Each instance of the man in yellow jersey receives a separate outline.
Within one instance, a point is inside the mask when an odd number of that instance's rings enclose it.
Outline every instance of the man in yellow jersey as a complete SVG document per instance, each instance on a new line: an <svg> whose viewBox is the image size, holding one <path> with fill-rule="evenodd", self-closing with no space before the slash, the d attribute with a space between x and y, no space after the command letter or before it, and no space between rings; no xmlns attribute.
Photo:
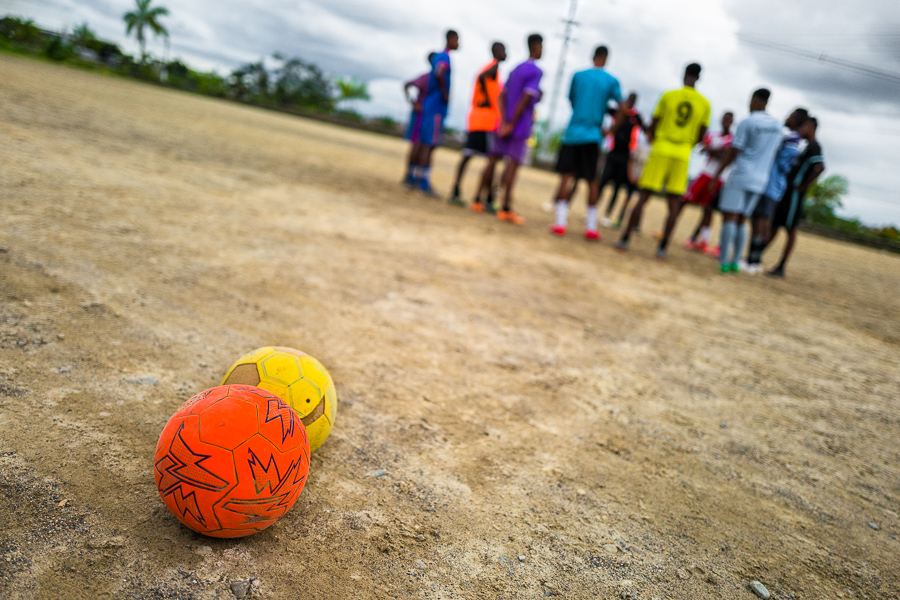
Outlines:
<svg viewBox="0 0 900 600"><path fill-rule="evenodd" d="M474 155L487 156L493 140L493 136L499 126L501 118L499 101L502 85L499 74L499 63L506 59L505 45L496 41L491 47L493 59L481 69L476 79L467 126L467 139L457 171L457 175L452 196L449 200L450 204L456 206L466 206L460 197L460 186L468 162ZM477 196L473 204L473 209L479 212L484 208ZM490 211L493 207L492 190L489 188L487 205Z"/></svg>
<svg viewBox="0 0 900 600"><path fill-rule="evenodd" d="M633 209L621 239L615 245L617 250L624 251L628 249L630 233L640 221L643 208L652 193L667 193L669 211L664 233L657 251L657 259L665 260L667 244L683 204L682 197L688 186L688 164L693 147L703 139L709 125L711 109L710 103L694 89L702 68L699 64L692 63L685 69L684 88L667 92L661 97L653 114L653 120L646 133L652 144L652 149L638 184L641 190L637 204Z"/></svg>

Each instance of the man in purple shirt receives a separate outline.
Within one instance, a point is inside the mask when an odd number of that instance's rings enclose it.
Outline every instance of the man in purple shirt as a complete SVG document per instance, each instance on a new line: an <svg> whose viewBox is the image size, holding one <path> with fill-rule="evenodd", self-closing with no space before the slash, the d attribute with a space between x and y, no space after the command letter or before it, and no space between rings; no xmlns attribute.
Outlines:
<svg viewBox="0 0 900 600"><path fill-rule="evenodd" d="M510 74L499 99L501 115L501 123L491 149L491 155L482 177L479 198L492 187L496 163L502 158L508 159L502 177L504 191L503 208L497 213L498 219L522 226L524 219L512 210L512 192L518 167L524 161L527 150L527 143L531 135L534 122L534 106L541 99L540 83L542 72L535 62L542 57L542 36L534 33L528 37L529 59L516 67Z"/></svg>

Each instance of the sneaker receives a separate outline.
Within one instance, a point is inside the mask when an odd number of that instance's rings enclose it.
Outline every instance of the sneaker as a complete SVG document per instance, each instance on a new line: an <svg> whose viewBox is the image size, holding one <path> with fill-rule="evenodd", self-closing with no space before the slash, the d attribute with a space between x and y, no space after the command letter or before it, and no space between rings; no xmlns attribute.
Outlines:
<svg viewBox="0 0 900 600"><path fill-rule="evenodd" d="M629 248L628 242L622 240L618 240L614 245L615 250L619 252L627 252Z"/></svg>
<svg viewBox="0 0 900 600"><path fill-rule="evenodd" d="M771 277L781 278L785 278L785 273L783 267L778 267L768 272L765 274Z"/></svg>
<svg viewBox="0 0 900 600"><path fill-rule="evenodd" d="M440 195L436 193L429 183L425 180L421 180L419 184L419 191L424 195L433 199L441 199Z"/></svg>
<svg viewBox="0 0 900 600"><path fill-rule="evenodd" d="M466 206L465 202L460 199L459 196L454 195L454 196L449 199L448 202L449 205L459 207L464 207Z"/></svg>
<svg viewBox="0 0 900 600"><path fill-rule="evenodd" d="M746 261L742 260L737 261L737 265L739 269L740 272L748 270L749 265Z"/></svg>
<svg viewBox="0 0 900 600"><path fill-rule="evenodd" d="M684 242L683 247L688 250L697 250L698 248L698 242L694 242L696 241L689 239Z"/></svg>
<svg viewBox="0 0 900 600"><path fill-rule="evenodd" d="M752 264L748 264L744 270L747 274L752 275L757 275L763 271L762 265L758 263L754 263Z"/></svg>
<svg viewBox="0 0 900 600"><path fill-rule="evenodd" d="M612 226L612 221L607 217L603 217L600 221L601 226L608 228Z"/></svg>
<svg viewBox="0 0 900 600"><path fill-rule="evenodd" d="M565 235L567 230L565 226L554 225L550 227L550 232L556 235L561 237Z"/></svg>
<svg viewBox="0 0 900 600"><path fill-rule="evenodd" d="M493 203L494 202L489 202L485 204L485 212L491 215L496 215L497 211Z"/></svg>
<svg viewBox="0 0 900 600"><path fill-rule="evenodd" d="M479 201L476 201L471 204L469 208L474 212L478 213L482 213L485 212L485 208L483 204Z"/></svg>
<svg viewBox="0 0 900 600"><path fill-rule="evenodd" d="M711 247L707 246L703 252L707 255L716 258L720 257L720 246Z"/></svg>
<svg viewBox="0 0 900 600"><path fill-rule="evenodd" d="M662 248L658 248L656 252L656 259L660 261L665 261L667 258L667 252L666 250Z"/></svg>
<svg viewBox="0 0 900 600"><path fill-rule="evenodd" d="M621 220L617 220L619 219L616 220L612 222L612 227L617 229L621 227Z"/></svg>
<svg viewBox="0 0 900 600"><path fill-rule="evenodd" d="M731 272L731 265L720 265L720 273L723 274L730 274Z"/></svg>
<svg viewBox="0 0 900 600"><path fill-rule="evenodd" d="M695 242L693 246L693 250L706 254L708 253L710 249L706 241L700 240L699 242Z"/></svg>
<svg viewBox="0 0 900 600"><path fill-rule="evenodd" d="M739 263L731 263L729 266L730 271L733 273L739 273L741 269L741 268Z"/></svg>
<svg viewBox="0 0 900 600"><path fill-rule="evenodd" d="M602 240L602 237L598 231L586 230L584 234L585 240L590 241L596 241L598 242Z"/></svg>
<svg viewBox="0 0 900 600"><path fill-rule="evenodd" d="M523 225L525 221L523 217L511 210L507 211L502 210L497 212L497 216L499 220L511 223L517 225Z"/></svg>

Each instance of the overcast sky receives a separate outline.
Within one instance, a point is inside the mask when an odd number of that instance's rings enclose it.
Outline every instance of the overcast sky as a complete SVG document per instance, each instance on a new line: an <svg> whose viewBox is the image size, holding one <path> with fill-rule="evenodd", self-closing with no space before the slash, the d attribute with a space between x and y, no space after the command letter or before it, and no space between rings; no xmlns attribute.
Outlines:
<svg viewBox="0 0 900 600"><path fill-rule="evenodd" d="M640 111L650 113L661 91L679 86L684 65L695 60L704 66L698 89L711 100L716 122L723 111L733 109L740 118L746 115L750 91L764 85L773 90L769 110L781 119L797 106L805 106L820 119L819 138L825 154L828 174L845 174L852 185L843 213L873 225L900 222L900 0L698 0L679 2L668 0L579 0L578 24L563 75L562 95L553 124L563 127L570 111L564 98L572 72L587 67L594 46L603 43L611 48L608 70L619 78L624 90L638 91ZM406 111L400 84L426 70L426 52L442 49L444 29L453 28L460 32L460 49L453 57L454 76L449 125L462 129L475 71L488 60L491 41L505 42L509 56L503 74L526 57L525 38L531 31L544 34L544 101L538 106L541 119L547 116L562 45L561 35L570 0L455 0L451 2L384 0L270 0L252 5L232 0L156 0L173 13L163 21L171 31L171 57L179 57L194 66L226 73L240 64L280 52L314 61L332 75L349 76L368 82L373 101L356 106L363 113L405 119ZM86 21L102 38L114 40L135 53L137 44L125 38L121 16L132 7L132 0L2 0L0 11L27 17L48 28L65 29ZM895 73L898 79L881 78L758 46L747 39L789 46ZM149 44L154 55L164 53L161 40Z"/></svg>

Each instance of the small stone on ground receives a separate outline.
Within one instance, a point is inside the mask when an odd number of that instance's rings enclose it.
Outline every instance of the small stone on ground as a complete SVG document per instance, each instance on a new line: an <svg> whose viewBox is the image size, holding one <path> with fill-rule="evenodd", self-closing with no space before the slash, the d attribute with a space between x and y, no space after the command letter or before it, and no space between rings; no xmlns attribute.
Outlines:
<svg viewBox="0 0 900 600"><path fill-rule="evenodd" d="M758 581L753 581L748 585L751 589L757 596L763 600L767 600L770 598L770 594L766 587L762 583Z"/></svg>

